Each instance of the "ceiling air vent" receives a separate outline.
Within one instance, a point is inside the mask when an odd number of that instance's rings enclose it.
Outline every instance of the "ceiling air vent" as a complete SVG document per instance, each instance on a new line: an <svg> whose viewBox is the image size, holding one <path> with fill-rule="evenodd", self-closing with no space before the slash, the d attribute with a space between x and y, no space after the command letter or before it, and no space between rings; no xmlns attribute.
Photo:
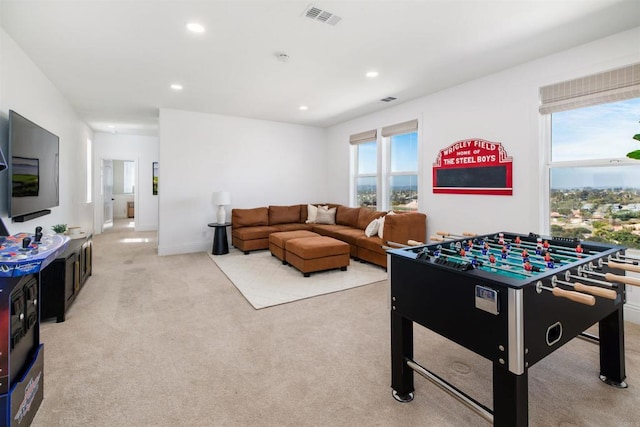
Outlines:
<svg viewBox="0 0 640 427"><path fill-rule="evenodd" d="M311 19L332 25L336 25L342 18L335 15L327 11L318 8L313 6L309 6L304 12L304 16Z"/></svg>
<svg viewBox="0 0 640 427"><path fill-rule="evenodd" d="M389 97L384 98L379 101L386 102L390 102L396 100L397 98L389 96Z"/></svg>

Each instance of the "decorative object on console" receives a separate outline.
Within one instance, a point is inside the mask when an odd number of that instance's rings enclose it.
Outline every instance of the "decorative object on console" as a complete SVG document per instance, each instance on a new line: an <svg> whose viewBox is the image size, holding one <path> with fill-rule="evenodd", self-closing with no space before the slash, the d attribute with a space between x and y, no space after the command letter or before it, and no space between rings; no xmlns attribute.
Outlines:
<svg viewBox="0 0 640 427"><path fill-rule="evenodd" d="M224 224L226 221L226 213L225 206L231 204L231 200L230 193L226 191L220 191L218 192L214 192L213 197L213 204L218 206L217 219L218 224Z"/></svg>
<svg viewBox="0 0 640 427"><path fill-rule="evenodd" d="M53 231L59 234L60 234L64 233L67 229L67 225L65 224L56 224L51 227Z"/></svg>

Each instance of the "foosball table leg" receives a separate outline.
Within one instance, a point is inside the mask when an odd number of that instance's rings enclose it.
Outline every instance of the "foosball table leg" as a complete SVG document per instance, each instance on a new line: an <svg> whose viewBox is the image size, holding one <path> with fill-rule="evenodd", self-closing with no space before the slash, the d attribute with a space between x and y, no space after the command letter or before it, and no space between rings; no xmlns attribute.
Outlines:
<svg viewBox="0 0 640 427"><path fill-rule="evenodd" d="M413 370L407 365L406 360L413 360L413 322L403 317L392 310L391 313L391 360L392 380L391 384L393 397L400 402L408 402L413 400L414 385Z"/></svg>
<svg viewBox="0 0 640 427"><path fill-rule="evenodd" d="M493 408L494 426L499 427L522 427L528 425L528 375L526 371L520 375L514 374L497 362L493 362Z"/></svg>
<svg viewBox="0 0 640 427"><path fill-rule="evenodd" d="M600 372L600 379L604 382L610 385L621 388L626 388L628 384L624 381L626 377L625 365L623 306L620 308L603 319L599 323Z"/></svg>

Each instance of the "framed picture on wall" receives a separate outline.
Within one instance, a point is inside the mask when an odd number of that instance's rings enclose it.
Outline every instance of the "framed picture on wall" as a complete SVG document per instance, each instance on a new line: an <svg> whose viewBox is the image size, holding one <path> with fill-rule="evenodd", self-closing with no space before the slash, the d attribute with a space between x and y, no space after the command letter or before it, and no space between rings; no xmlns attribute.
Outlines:
<svg viewBox="0 0 640 427"><path fill-rule="evenodd" d="M152 194L157 196L158 192L158 162L153 162L152 165Z"/></svg>

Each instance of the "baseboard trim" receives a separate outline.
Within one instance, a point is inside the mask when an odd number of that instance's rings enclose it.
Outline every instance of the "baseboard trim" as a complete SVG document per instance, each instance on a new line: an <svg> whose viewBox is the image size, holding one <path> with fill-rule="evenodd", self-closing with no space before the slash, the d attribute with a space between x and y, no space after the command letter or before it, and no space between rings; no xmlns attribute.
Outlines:
<svg viewBox="0 0 640 427"><path fill-rule="evenodd" d="M640 306L635 304L626 303L624 307L624 319L629 322L640 325Z"/></svg>
<svg viewBox="0 0 640 427"><path fill-rule="evenodd" d="M158 246L158 255L161 256L175 255L208 251L210 251L212 243L209 241L205 242L200 242L186 243L181 245L163 246Z"/></svg>

